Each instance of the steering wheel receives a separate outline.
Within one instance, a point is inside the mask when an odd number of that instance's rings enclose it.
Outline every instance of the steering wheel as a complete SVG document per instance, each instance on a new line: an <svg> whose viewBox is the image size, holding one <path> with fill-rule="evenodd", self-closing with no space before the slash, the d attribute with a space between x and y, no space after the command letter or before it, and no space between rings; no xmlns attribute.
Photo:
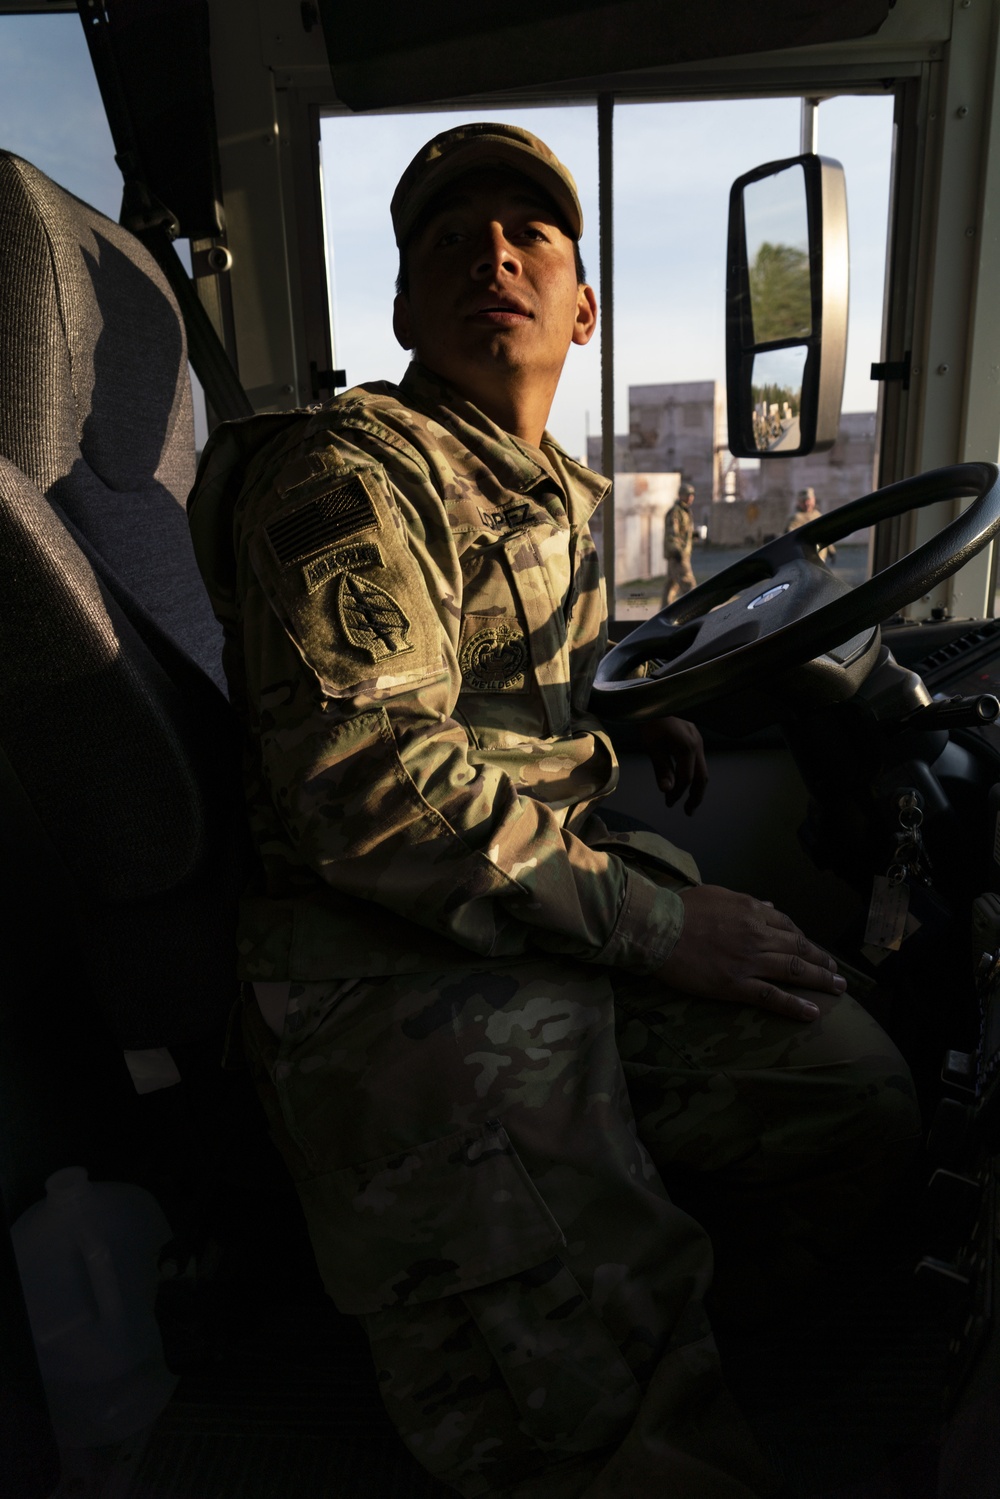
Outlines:
<svg viewBox="0 0 1000 1499"><path fill-rule="evenodd" d="M598 666L590 705L601 717L641 719L683 713L710 700L738 693L822 656L830 670L856 662L872 644L878 624L961 568L1000 531L1000 468L985 462L944 467L904 480L846 504L770 542L676 600L611 648ZM972 495L973 503L932 538L853 589L819 560L818 551L859 529L938 502Z"/></svg>

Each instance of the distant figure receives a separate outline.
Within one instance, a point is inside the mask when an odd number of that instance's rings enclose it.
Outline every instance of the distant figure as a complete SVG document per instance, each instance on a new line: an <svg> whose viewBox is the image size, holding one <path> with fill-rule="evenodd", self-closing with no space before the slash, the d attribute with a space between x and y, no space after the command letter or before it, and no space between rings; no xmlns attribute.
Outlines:
<svg viewBox="0 0 1000 1499"><path fill-rule="evenodd" d="M805 487L798 492L795 508L788 518L786 525L786 533L790 532L820 516L823 512L817 507L815 492L812 487ZM834 560L836 554L835 547L829 546L819 550L820 561Z"/></svg>
<svg viewBox="0 0 1000 1499"><path fill-rule="evenodd" d="M664 530L663 553L666 560L666 571L660 607L668 605L695 587L696 581L691 565L691 557L694 527L691 513L695 492L693 485L684 481L679 487L677 499L664 517Z"/></svg>

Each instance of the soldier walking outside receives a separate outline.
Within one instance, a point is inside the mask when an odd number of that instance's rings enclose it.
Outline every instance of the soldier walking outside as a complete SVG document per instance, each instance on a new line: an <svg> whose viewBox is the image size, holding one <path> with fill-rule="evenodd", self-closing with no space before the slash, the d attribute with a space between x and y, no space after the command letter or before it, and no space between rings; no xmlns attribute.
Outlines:
<svg viewBox="0 0 1000 1499"><path fill-rule="evenodd" d="M785 529L786 533L793 531L819 517L822 513L817 504L815 493L813 487L804 487L798 491L795 508L788 517ZM836 549L833 545L820 549L819 554L820 561L834 560L836 556Z"/></svg>
<svg viewBox="0 0 1000 1499"><path fill-rule="evenodd" d="M677 499L664 516L663 554L666 561L666 571L661 602L661 606L666 606L695 587L696 581L691 564L694 525L691 511L695 494L693 485L684 481L679 486Z"/></svg>

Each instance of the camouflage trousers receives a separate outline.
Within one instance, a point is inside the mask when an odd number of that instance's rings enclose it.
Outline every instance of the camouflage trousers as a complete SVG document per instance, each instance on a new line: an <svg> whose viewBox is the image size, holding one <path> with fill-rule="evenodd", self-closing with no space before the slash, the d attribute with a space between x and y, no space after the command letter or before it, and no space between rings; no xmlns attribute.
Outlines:
<svg viewBox="0 0 1000 1499"><path fill-rule="evenodd" d="M693 589L696 585L696 580L691 563L690 553L683 553L679 561L667 557L666 570L661 599L662 606L666 606Z"/></svg>
<svg viewBox="0 0 1000 1499"><path fill-rule="evenodd" d="M767 1470L725 1391L708 1314L746 1329L800 1316L830 1277L873 1248L917 1149L919 1122L907 1067L885 1034L851 998L817 996L822 1018L807 1025L748 1008L674 994L653 982L578 963L545 960L437 973L290 985L283 1035L272 1035L252 998L243 1008L247 1051L273 1132L295 1178L324 1284L337 1306L364 1319L389 1415L421 1464L464 1496L517 1495L520 1499L659 1494L676 1499L728 1499L770 1491Z"/></svg>

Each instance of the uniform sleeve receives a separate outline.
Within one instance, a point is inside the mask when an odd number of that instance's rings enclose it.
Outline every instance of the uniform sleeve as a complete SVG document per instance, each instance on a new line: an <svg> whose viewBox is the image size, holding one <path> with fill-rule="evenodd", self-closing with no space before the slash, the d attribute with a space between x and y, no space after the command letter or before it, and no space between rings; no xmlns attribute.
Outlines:
<svg viewBox="0 0 1000 1499"><path fill-rule="evenodd" d="M515 956L536 947L646 973L666 960L680 932L684 910L677 894L567 832L547 805L521 794L503 771L471 761L469 733L455 715L461 677L456 659L462 578L446 521L436 539L424 505L419 510L389 481L383 467L361 456L356 467L302 486L248 527L241 550L243 641L251 722L271 800L299 858L330 887L371 901L484 956Z"/></svg>

